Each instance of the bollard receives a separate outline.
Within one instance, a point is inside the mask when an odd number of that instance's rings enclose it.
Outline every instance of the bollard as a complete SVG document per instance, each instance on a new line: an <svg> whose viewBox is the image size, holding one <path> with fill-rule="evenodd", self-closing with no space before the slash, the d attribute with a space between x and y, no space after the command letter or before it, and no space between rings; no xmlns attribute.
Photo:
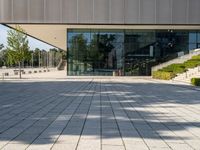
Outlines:
<svg viewBox="0 0 200 150"><path fill-rule="evenodd" d="M2 80L4 80L4 73L2 73Z"/></svg>

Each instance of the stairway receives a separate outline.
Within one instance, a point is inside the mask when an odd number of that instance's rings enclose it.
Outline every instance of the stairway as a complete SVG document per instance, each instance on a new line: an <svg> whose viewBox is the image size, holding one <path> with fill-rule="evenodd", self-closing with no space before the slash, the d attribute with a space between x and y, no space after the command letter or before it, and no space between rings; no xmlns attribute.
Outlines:
<svg viewBox="0 0 200 150"><path fill-rule="evenodd" d="M57 70L65 70L66 68L67 61L62 59L61 59L57 67Z"/></svg>
<svg viewBox="0 0 200 150"><path fill-rule="evenodd" d="M173 79L171 80L176 81L190 83L192 78L196 78L194 77L200 78L200 66L198 66L198 67L190 69L188 69L188 71L184 73L180 74L179 74Z"/></svg>
<svg viewBox="0 0 200 150"><path fill-rule="evenodd" d="M190 50L189 54L184 55L177 58L171 60L167 62L157 65L153 67L152 68L152 72L155 71L156 71L163 68L168 66L172 64L181 63L182 63L192 58L193 56L200 55L200 49L196 49L194 50Z"/></svg>

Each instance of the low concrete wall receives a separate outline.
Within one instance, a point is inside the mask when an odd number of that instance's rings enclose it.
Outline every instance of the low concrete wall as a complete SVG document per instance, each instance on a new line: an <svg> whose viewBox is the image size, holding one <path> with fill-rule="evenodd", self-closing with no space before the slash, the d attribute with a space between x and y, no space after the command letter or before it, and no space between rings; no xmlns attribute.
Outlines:
<svg viewBox="0 0 200 150"><path fill-rule="evenodd" d="M39 73L52 71L56 71L58 69L54 68L22 68L23 71L22 74L28 74ZM0 69L0 76L4 76L2 75L7 76L15 76L19 74L15 74L14 70L18 70L18 68L13 68L11 69Z"/></svg>

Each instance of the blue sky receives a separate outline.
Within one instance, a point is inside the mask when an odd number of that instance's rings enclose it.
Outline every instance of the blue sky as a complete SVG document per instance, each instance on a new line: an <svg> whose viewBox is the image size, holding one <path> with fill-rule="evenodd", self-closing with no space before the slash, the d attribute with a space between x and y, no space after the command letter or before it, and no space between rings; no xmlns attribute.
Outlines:
<svg viewBox="0 0 200 150"><path fill-rule="evenodd" d="M31 50L34 50L36 48L47 50L50 50L48 49L53 48L52 46L38 40L31 37L28 37L29 41L29 46ZM5 47L7 44L7 31L11 29L5 26L0 24L0 44L4 44Z"/></svg>

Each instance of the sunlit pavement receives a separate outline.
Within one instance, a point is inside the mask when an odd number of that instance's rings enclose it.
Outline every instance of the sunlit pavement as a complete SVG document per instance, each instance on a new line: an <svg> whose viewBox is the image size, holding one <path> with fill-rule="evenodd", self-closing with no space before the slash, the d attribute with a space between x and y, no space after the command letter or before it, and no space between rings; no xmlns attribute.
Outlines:
<svg viewBox="0 0 200 150"><path fill-rule="evenodd" d="M24 76L25 79L20 80L7 79L0 82L0 149L17 150L21 150L25 149L32 150L46 150L50 149L57 150L71 150L75 149L82 150L147 150L171 149L178 150L189 150L191 149L200 150L200 91L185 85L172 85L146 78L142 79L127 77L122 78L108 77L66 77L64 72L53 72L48 74L43 74L32 76Z"/></svg>

